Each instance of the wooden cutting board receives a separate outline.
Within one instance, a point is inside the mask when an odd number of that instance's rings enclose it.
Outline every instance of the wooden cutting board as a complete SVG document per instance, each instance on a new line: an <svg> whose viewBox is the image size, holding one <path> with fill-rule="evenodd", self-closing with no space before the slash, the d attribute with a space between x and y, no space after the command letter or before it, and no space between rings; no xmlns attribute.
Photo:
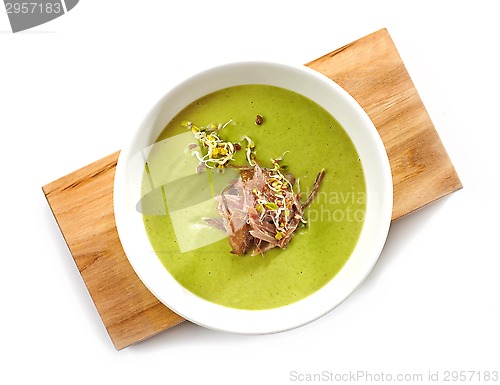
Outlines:
<svg viewBox="0 0 500 385"><path fill-rule="evenodd" d="M395 220L463 187L428 114L387 31L382 29L306 64L331 78L348 91L367 112L380 134L386 148L391 165L394 187L394 205L392 219ZM145 339L185 321L157 300L138 278L128 261L119 241L114 219L113 206L113 184L118 151L85 167L44 186L43 190L85 284L114 345L118 350Z"/></svg>

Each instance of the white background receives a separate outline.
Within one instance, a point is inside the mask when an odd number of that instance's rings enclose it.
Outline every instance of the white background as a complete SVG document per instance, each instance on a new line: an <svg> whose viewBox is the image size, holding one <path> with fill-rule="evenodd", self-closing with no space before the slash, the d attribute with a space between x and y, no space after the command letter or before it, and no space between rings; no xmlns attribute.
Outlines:
<svg viewBox="0 0 500 385"><path fill-rule="evenodd" d="M359 371L380 374L438 373L443 380L445 370L500 371L500 285L498 156L500 68L498 6L496 1L223 1L83 0L67 15L23 33L12 34L2 5L0 16L0 120L1 214L0 323L2 356L0 382L6 384L106 384L190 384L212 382L222 384L277 384L300 383L298 374ZM392 225L387 244L376 267L362 286L337 309L309 325L276 335L244 336L210 331L187 322L139 344L116 352L107 334L42 193L42 186L121 148L152 104L181 79L211 65L247 59L273 60L294 64L303 64L383 27L388 29L464 184L464 189Z"/></svg>

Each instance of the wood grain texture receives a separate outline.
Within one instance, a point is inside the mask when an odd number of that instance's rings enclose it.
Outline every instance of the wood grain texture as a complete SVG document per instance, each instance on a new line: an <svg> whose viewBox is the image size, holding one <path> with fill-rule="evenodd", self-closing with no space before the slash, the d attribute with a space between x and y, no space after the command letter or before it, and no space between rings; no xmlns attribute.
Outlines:
<svg viewBox="0 0 500 385"><path fill-rule="evenodd" d="M393 221L463 187L418 94L387 31L380 30L311 62L306 65L332 78L349 92L367 112L377 128L385 145L391 165L394 187L394 200ZM117 152L42 187L46 197L83 279L115 347L120 349L150 337L183 321L181 317L171 311L156 299L138 278L128 261L119 241L113 214L113 184L118 152Z"/></svg>
<svg viewBox="0 0 500 385"><path fill-rule="evenodd" d="M134 272L121 246L115 224L113 208L113 184L118 152L106 157L43 187L44 192L77 266L112 341L118 350L156 334L183 321L181 317L174 313L157 300L144 285Z"/></svg>
<svg viewBox="0 0 500 385"><path fill-rule="evenodd" d="M367 113L376 127L383 141L390 161L393 180L394 192L393 220L400 218L450 193L463 187L455 170L428 114L387 30L383 29L349 44L307 64L307 66L320 72L332 79L352 95Z"/></svg>

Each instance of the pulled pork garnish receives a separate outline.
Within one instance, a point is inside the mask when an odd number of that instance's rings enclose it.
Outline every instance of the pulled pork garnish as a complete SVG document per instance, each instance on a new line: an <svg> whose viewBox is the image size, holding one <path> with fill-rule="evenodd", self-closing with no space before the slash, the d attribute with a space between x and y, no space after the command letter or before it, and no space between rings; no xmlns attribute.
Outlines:
<svg viewBox="0 0 500 385"><path fill-rule="evenodd" d="M249 166L236 166L228 163L233 160L234 153L242 148L241 144L223 141L218 135L218 131L226 127L230 122L223 125L211 125L199 128L190 122L183 122L184 126L191 130L201 146L205 151L205 156L193 147L192 152L200 162L197 171L201 172L206 168L219 168L232 167L240 170L240 177L235 180L216 197L217 203L217 209L222 217L217 219L212 218L205 220L209 224L222 230L226 231L233 254L245 255L252 249L252 255L262 254L275 247L285 249L291 240L294 233L301 224L305 224L304 209L312 202L318 191L325 173L324 168L319 174L309 195L304 203L299 202L300 194L293 191L295 180L292 174L282 175L283 168L280 163L284 156L272 160L273 168L261 168L257 163L255 153L255 145L249 137L242 138L247 142L245 153Z"/></svg>
<svg viewBox="0 0 500 385"><path fill-rule="evenodd" d="M305 204L301 204L299 196L294 193L292 183L288 180L293 178L281 175L277 161L274 168L262 168L257 164L250 170L246 171L217 197L218 204L217 208L222 217L222 224L229 237L229 242L232 248L232 254L243 255L253 248L252 255L262 254L268 250L277 247L285 249L292 238L299 225L306 222L303 215L304 208L311 203L318 190L325 171L321 172L316 180L315 185Z"/></svg>

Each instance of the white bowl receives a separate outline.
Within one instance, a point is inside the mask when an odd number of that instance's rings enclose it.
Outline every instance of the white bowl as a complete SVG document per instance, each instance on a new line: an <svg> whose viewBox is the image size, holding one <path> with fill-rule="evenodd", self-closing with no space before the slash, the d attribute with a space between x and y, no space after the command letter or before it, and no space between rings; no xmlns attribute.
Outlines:
<svg viewBox="0 0 500 385"><path fill-rule="evenodd" d="M251 334L269 333L287 330L307 323L325 314L345 300L368 275L376 262L386 240L391 218L393 191L390 167L386 152L378 132L365 112L350 95L330 79L306 67L296 67L275 63L255 62L232 63L207 70L186 80L171 90L152 108L133 137L121 151L116 171L114 187L114 206L117 229L124 250L132 266L142 281L159 300L176 313L195 323L212 329ZM364 170L367 195L365 221L355 250L338 274L322 288L308 297L289 305L268 310L241 310L222 306L205 300L192 293L179 284L164 267L150 245L137 204L141 200L140 187L146 160L141 156L142 150L153 144L168 122L189 103L216 90L240 84L265 84L285 88L303 95L314 101L333 115L349 135L357 150Z"/></svg>

